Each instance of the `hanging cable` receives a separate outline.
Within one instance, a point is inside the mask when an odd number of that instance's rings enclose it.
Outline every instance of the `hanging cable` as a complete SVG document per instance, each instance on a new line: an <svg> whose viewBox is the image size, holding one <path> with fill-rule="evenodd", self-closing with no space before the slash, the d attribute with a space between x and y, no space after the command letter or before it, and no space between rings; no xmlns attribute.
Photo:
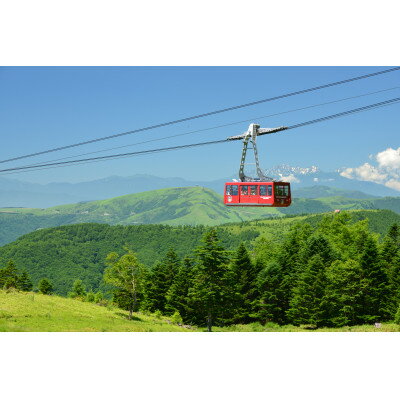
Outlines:
<svg viewBox="0 0 400 400"><path fill-rule="evenodd" d="M243 123L252 121L265 119L274 116L282 115L294 112L300 111L317 107L354 99L385 92L397 89L400 89L400 86L394 87L377 91L365 93L360 95L343 98L331 101L298 108L276 113L255 117L244 120L234 122L196 130L168 136L165 136L161 138L150 139L148 140L126 145L109 148L95 151L78 154L77 155L59 158L46 161L44 162L53 162L76 158L92 154L96 154L108 151L145 144L158 141L171 139L174 138L202 132L217 129L224 127L231 126ZM43 162L38 163L30 164L28 166L43 164Z"/></svg>
<svg viewBox="0 0 400 400"><path fill-rule="evenodd" d="M72 148L84 145L90 144L123 136L176 124L213 115L248 107L289 97L307 93L352 82L363 79L365 79L384 74L394 72L400 70L400 67L394 67L389 69L384 70L351 78L322 85L285 94L263 99L226 108L171 121L162 123L112 135L63 146L58 147L42 151L24 155L2 160L0 160L0 163L9 162L40 155Z"/></svg>
<svg viewBox="0 0 400 400"><path fill-rule="evenodd" d="M231 140L224 139L219 140L183 145L163 148L146 150L135 152L126 153L102 156L83 159L59 162L17 167L0 170L0 173L15 171L21 171L30 170L43 167L64 166L73 164L93 161L98 160L106 160L129 157L146 154L158 153L163 152L209 145L229 142ZM400 102L400 97L381 102L334 114L308 121L285 127L284 130L293 129L341 117L370 110L395 104Z"/></svg>

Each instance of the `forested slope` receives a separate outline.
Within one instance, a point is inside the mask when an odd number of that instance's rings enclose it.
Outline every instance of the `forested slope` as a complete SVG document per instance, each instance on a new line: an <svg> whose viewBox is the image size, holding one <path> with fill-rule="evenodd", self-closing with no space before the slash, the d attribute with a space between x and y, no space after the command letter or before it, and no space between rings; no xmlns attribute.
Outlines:
<svg viewBox="0 0 400 400"><path fill-rule="evenodd" d="M31 276L35 286L42 277L50 278L53 282L57 293L65 295L71 287L75 279L82 279L87 287L96 290L102 287L102 275L105 268L105 256L112 251L122 253L126 246L137 252L140 261L150 267L163 258L170 247L174 248L180 257L192 254L193 250L199 245L201 238L208 228L204 226L187 226L177 227L162 225L114 226L90 223L91 224L79 224L39 230L26 235L11 243L0 248L0 265L5 264L10 258L15 261L19 269L26 269ZM278 243L293 225L300 223L308 223L312 226L316 226L324 216L324 214L317 215L300 216L227 224L216 228L224 246L229 250L235 250L241 242L252 248L254 241L261 237ZM400 224L400 216L390 211L355 211L350 213L354 221L368 218L371 230L381 235L385 234L392 223L396 222Z"/></svg>

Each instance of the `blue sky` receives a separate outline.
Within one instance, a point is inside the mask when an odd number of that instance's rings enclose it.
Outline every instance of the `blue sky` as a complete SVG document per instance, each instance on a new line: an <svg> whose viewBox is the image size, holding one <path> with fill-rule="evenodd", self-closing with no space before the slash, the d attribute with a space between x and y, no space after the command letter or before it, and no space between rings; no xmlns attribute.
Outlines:
<svg viewBox="0 0 400 400"><path fill-rule="evenodd" d="M2 67L0 71L0 160L11 157L121 132L314 86L380 70L387 67L33 67ZM399 143L400 104L278 134L259 138L259 149L262 167L266 168L280 164L306 167L316 165L327 172L341 167L356 168L370 161L369 156L389 148L398 149ZM252 118L263 127L289 125L400 96L399 89L338 103L263 119L256 117L370 92L400 86L400 71L336 87L163 128L131 135L70 150L0 165L6 167L33 163L130 144L150 139ZM114 175L126 176L143 173L161 176L178 176L189 179L211 180L224 177L233 177L237 170L241 151L240 142L84 165L3 176L27 181L44 183L56 181L78 182ZM248 122L173 139L101 153L108 154L220 139L243 132L247 128Z"/></svg>

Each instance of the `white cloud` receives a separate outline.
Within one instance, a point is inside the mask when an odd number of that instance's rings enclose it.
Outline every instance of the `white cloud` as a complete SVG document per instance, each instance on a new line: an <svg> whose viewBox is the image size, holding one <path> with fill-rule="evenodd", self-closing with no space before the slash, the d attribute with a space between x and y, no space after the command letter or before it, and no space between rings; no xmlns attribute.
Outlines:
<svg viewBox="0 0 400 400"><path fill-rule="evenodd" d="M376 160L377 166L372 165L367 162L358 167L352 168L344 168L339 171L340 175L346 178L372 182L385 185L387 187L400 191L400 148L396 149L389 148L373 156L370 155L370 159Z"/></svg>
<svg viewBox="0 0 400 400"><path fill-rule="evenodd" d="M286 182L293 183L298 183L301 181L297 178L292 174L291 174L287 176L281 176L281 180Z"/></svg>
<svg viewBox="0 0 400 400"><path fill-rule="evenodd" d="M384 173L377 168L368 163L364 163L364 164L358 167L354 168L346 168L341 171L340 175L350 179L356 179L366 181L370 181L378 183L383 183L386 178L388 177L386 173Z"/></svg>
<svg viewBox="0 0 400 400"><path fill-rule="evenodd" d="M388 180L390 181L385 182L385 186L386 186L393 189L400 191L400 181L393 179Z"/></svg>
<svg viewBox="0 0 400 400"><path fill-rule="evenodd" d="M378 163L380 168L393 169L399 169L400 167L400 148L396 149L389 148L383 151L378 153L375 157Z"/></svg>

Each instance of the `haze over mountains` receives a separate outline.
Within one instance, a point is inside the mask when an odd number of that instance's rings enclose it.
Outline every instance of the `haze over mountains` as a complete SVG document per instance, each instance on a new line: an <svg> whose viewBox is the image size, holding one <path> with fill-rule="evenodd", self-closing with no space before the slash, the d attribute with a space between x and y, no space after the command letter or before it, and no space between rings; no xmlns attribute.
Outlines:
<svg viewBox="0 0 400 400"><path fill-rule="evenodd" d="M240 222L273 217L281 217L287 215L331 212L336 209L347 210L367 210L388 209L400 213L400 197L370 198L365 198L365 194L318 186L314 188L302 189L308 198L293 198L291 207L283 208L261 207L228 207L223 204L221 195L210 189L196 186L194 187L168 188L121 196L105 200L101 200L56 206L44 209L38 208L0 208L0 245L8 243L22 235L43 228L89 222L104 223L112 225L139 225L148 224L189 225L206 225L210 226L228 223ZM321 197L315 199L316 194ZM363 198L353 198L358 196Z"/></svg>
<svg viewBox="0 0 400 400"><path fill-rule="evenodd" d="M84 201L99 200L130 194L165 188L202 186L213 190L218 193L222 194L224 183L237 175L234 171L232 176L211 181L192 181L177 177L164 178L148 175L139 174L128 177L112 176L87 182L73 183L60 182L45 184L36 184L8 178L0 177L0 207L22 207L45 208L58 205L75 203ZM303 197L312 198L323 197L327 189L314 188L319 185L353 192L353 198L370 198L374 196L399 196L399 192L381 185L371 182L349 179L342 176L337 172L324 172L315 167L303 168L283 165L266 171L267 175L280 179L291 180L293 197ZM314 187L312 190L308 189L304 192L302 189L310 186ZM347 191L346 198L351 195Z"/></svg>

